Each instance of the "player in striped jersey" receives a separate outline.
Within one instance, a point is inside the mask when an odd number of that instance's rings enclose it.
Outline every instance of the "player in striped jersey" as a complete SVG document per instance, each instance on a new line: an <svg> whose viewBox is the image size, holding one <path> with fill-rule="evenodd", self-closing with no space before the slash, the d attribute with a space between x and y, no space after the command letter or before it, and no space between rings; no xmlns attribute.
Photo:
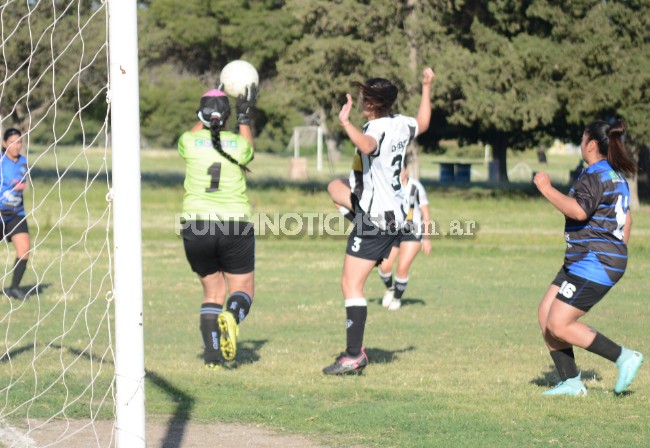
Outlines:
<svg viewBox="0 0 650 448"><path fill-rule="evenodd" d="M582 381L574 359L573 346L580 347L616 363L619 372L614 391L619 394L627 389L635 377L644 359L641 353L620 346L592 328L578 321L618 282L625 272L627 261L627 247L632 223L629 201L630 194L625 177L636 174L636 163L627 155L622 138L626 127L620 120L611 125L602 121L593 122L585 129L581 144L582 157L588 165L579 176L567 196L552 187L548 174L539 172L534 179L537 189L566 217L565 236L567 246L564 264L541 301L538 316L544 338L561 380L557 386L543 393L545 395L586 395L587 391Z"/></svg>
<svg viewBox="0 0 650 448"><path fill-rule="evenodd" d="M402 204L404 194L400 179L406 146L417 136L428 128L431 114L430 86L434 78L433 72L429 67L422 72L422 96L417 116L413 118L391 113L391 109L397 98L397 88L390 81L380 78L369 79L364 84L354 83L361 93L362 112L369 121L359 130L349 121L353 98L349 95L339 114L340 123L355 147L353 166L349 181L337 180L330 183L328 190L335 204L354 213L354 229L349 236L341 283L346 308L347 348L333 363L323 369L323 373L336 375L361 371L369 363L363 347L363 337L367 312L367 302L363 290L366 279L376 264L389 255L391 248L404 219Z"/></svg>
<svg viewBox="0 0 650 448"><path fill-rule="evenodd" d="M250 85L247 96L240 96L237 101L239 135L223 129L230 114L230 105L225 93L217 89L205 93L201 99L198 114L200 122L189 131L182 134L178 143L178 150L185 163L185 193L183 201L182 235L186 256L193 271L197 273L203 287L203 301L200 312L200 329L204 344L204 362L208 369L219 369L223 360L233 360L236 354L236 339L239 331L238 326L248 314L252 303L254 288L255 241L253 226L250 222L251 211L246 191L246 178L247 164L253 160L253 141L250 125L249 113L256 100L257 89L255 85ZM224 305L227 288L231 291L224 309Z"/></svg>
<svg viewBox="0 0 650 448"><path fill-rule="evenodd" d="M409 269L421 248L425 255L430 254L431 246L430 236L431 224L427 195L423 185L418 181L408 176L408 156L405 161L401 177L401 182L405 190L404 209L407 213L404 226L389 255L378 267L378 274L387 289L382 300L382 305L392 311L397 310L401 307L401 300L409 279ZM397 268L394 285L393 283L392 268L397 259Z"/></svg>

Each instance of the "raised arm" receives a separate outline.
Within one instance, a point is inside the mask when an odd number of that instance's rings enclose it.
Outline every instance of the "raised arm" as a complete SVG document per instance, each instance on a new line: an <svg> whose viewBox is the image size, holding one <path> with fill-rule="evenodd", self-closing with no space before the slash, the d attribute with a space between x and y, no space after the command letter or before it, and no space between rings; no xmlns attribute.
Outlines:
<svg viewBox="0 0 650 448"><path fill-rule="evenodd" d="M423 72L422 79L422 96L416 119L418 126L418 135L424 133L429 127L431 115L431 104L430 95L431 85L435 77L435 74L432 69L427 67Z"/></svg>
<svg viewBox="0 0 650 448"><path fill-rule="evenodd" d="M354 145L364 154L370 154L376 150L378 142L372 137L364 134L350 122L349 117L352 106L352 98L350 94L346 94L347 102L342 107L339 116L340 123L343 128Z"/></svg>

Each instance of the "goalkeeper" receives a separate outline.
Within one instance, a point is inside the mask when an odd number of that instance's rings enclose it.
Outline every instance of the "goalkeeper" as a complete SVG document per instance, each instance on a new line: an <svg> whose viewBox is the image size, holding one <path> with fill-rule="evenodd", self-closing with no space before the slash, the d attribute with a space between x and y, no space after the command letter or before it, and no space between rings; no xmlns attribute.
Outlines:
<svg viewBox="0 0 650 448"><path fill-rule="evenodd" d="M204 345L204 361L207 369L219 369L227 361L235 359L237 345L238 327L250 311L254 293L255 240L253 227L250 222L251 210L246 191L246 179L247 165L253 160L253 140L250 124L250 113L256 102L257 86L253 84L247 90L247 95L237 98L237 118L239 134L224 130L231 111L228 99L225 93L217 89L210 90L201 97L198 113L199 122L189 131L182 134L178 143L178 150L185 163L185 172L182 227L181 233L187 259L193 271L197 273L203 288L203 301L200 311L200 330ZM227 288L230 294L226 303Z"/></svg>

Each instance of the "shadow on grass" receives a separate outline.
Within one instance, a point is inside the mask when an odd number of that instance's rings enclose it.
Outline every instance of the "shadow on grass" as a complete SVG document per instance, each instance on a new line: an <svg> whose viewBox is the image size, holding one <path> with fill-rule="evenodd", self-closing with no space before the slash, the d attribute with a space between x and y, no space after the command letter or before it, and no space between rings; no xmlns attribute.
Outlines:
<svg viewBox="0 0 650 448"><path fill-rule="evenodd" d="M550 365L552 366L548 366L548 370L536 378L533 379L529 382L540 387L546 387L546 388L555 386L560 380L560 379L554 366ZM582 381L601 381L602 377L593 369L587 370L582 370Z"/></svg>
<svg viewBox="0 0 650 448"><path fill-rule="evenodd" d="M426 306L426 304L425 300L417 298L402 298L401 301L401 306L402 308L406 306ZM379 299L371 299L367 301L372 302L370 303L375 302L378 303L376 304L381 306L382 302L382 298L377 298Z"/></svg>
<svg viewBox="0 0 650 448"><path fill-rule="evenodd" d="M21 290L26 291L25 296L25 300L29 299L29 297L33 295L40 294L46 289L50 287L52 285L49 283L42 283L38 284L33 284L22 286L20 288Z"/></svg>
<svg viewBox="0 0 650 448"><path fill-rule="evenodd" d="M259 350L269 341L265 339L266 340L238 341L236 359L232 361L224 363L223 367L227 369L235 369L240 366L245 365L254 364L260 360ZM203 352L197 354L197 359L203 360Z"/></svg>
<svg viewBox="0 0 650 448"><path fill-rule="evenodd" d="M394 350L386 350L378 348L366 348L365 351L370 363L383 363L385 364L390 363L398 359L398 354L408 352L415 350L415 347L411 345L411 346L402 349Z"/></svg>
<svg viewBox="0 0 650 448"><path fill-rule="evenodd" d="M176 405L174 412L168 423L166 433L162 444L162 448L176 448L181 447L187 424L190 420L191 414L195 404L195 398L186 393L172 384L164 378L154 372L149 370L145 370L147 379L154 385L167 394Z"/></svg>
<svg viewBox="0 0 650 448"><path fill-rule="evenodd" d="M7 351L0 356L0 363L8 363L11 359L16 357L25 352L33 350L33 346L32 344L26 345Z"/></svg>
<svg viewBox="0 0 650 448"><path fill-rule="evenodd" d="M167 428L162 444L162 448L178 448L182 446L183 437L186 430L186 425L190 420L191 414L195 404L195 398L175 386L164 378L153 371L145 369L145 377L152 385L157 387L165 393L176 405L172 415L168 421ZM67 348L71 353L91 359L88 353L72 348ZM109 360L104 360L101 362L114 365L113 361Z"/></svg>

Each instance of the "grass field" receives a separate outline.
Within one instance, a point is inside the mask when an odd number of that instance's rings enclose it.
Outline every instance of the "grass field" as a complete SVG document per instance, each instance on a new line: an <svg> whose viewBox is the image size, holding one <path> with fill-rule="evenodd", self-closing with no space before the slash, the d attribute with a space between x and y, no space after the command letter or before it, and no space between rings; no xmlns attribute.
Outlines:
<svg viewBox="0 0 650 448"><path fill-rule="evenodd" d="M345 314L339 284L345 241L341 238L259 238L257 244L255 305L241 329L237 368L216 372L203 371L198 316L201 297L200 284L188 267L174 223L182 201L182 166L174 151L149 151L142 153L143 246L147 417L183 421L256 423L283 432L308 434L331 446L410 447L645 447L650 439L650 368L644 366L628 394L617 398L612 391L617 371L612 364L582 350L576 350L578 364L587 380L589 395L583 399L540 397L540 393L557 380L536 323L537 304L561 264L563 255L563 218L548 203L531 193L529 178L513 189L490 189L481 184L459 188L438 186L436 159L427 155L420 160L434 218L444 232L453 220L477 222L478 230L473 236L435 238L431 255L416 258L401 311L389 312L381 307L382 284L374 272L365 288L369 303L365 345L371 363L361 377L325 377L320 370L345 348ZM33 284L51 252L85 238L84 244L72 248L56 269L47 271L47 289L12 313L4 345L25 349L0 365L0 382L12 381L12 388L4 393L4 411L33 396L45 377L57 375L64 358L83 353L61 390L35 402L28 412L21 408L13 417L46 415L75 393L85 398L69 408L68 417L82 416L110 390L111 352L100 370L87 352L99 356L108 343L101 335L89 351L86 341L93 330L86 322L101 328L107 301L60 300L70 288L99 296L107 290L100 274L105 258L101 225L84 237L75 222L88 222L86 209L101 217L106 206L100 182L92 185L85 200L75 203L71 192L88 183L79 173L102 166L100 155L74 162L79 171L57 194L70 213L57 237L47 238L24 282ZM650 285L650 206L636 211L627 274L585 321L620 343L650 354L648 291ZM288 159L259 154L251 167L249 195L256 212L333 212L325 190L327 180L346 173L349 158L302 183L287 183ZM564 184L578 159L556 156L546 168L557 183ZM33 321L49 304L62 303L46 319L53 324L30 330ZM42 178L33 180L35 197L51 183L52 167L41 169ZM56 228L58 209L39 211L43 229ZM63 331L70 332L53 342L34 366L32 345L39 347ZM538 172L533 153L511 157L510 166L522 163ZM74 273L97 257L97 269L74 284ZM74 379L98 373L95 395ZM99 406L98 416L111 417L111 405ZM12 340L15 328L29 334L20 341ZM477 164L474 175L479 181L486 168ZM64 165L72 159L63 153L58 160Z"/></svg>

